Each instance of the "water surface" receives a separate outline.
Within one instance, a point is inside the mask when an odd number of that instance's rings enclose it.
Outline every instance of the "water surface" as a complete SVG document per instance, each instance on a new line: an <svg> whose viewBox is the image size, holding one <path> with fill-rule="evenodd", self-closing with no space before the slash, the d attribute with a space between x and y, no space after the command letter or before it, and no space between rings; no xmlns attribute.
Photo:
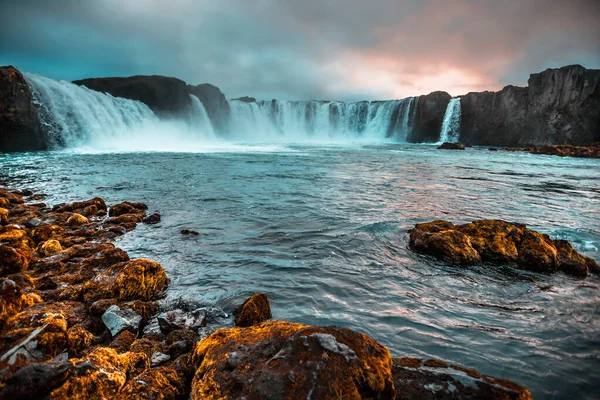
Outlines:
<svg viewBox="0 0 600 400"><path fill-rule="evenodd" d="M117 245L128 251L131 257L144 257L161 262L172 280L169 295L213 304L225 298L261 291L268 293L275 318L311 324L340 324L366 333L387 346L395 356L433 357L479 369L486 374L515 380L531 389L536 398L594 398L599 392L600 342L599 278L579 280L560 274L550 276L519 271L509 267L455 267L413 253L407 248L409 228L420 222L443 218L458 224L481 218L498 218L519 222L556 238L567 239L582 253L600 261L600 161L470 149L463 152L439 151L429 146L351 144L343 146L240 146L208 153L139 153L85 154L70 152L0 155L0 177L16 187L30 187L49 194L48 204L100 196L112 203L124 200L143 201L163 216L161 225L143 226L117 240ZM189 238L178 233L183 228L197 230L201 235Z"/></svg>

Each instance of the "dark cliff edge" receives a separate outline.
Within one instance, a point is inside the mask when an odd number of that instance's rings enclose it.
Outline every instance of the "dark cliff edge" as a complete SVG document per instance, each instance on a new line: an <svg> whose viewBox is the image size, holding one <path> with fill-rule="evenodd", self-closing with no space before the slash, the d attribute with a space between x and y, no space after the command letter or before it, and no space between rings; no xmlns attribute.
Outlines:
<svg viewBox="0 0 600 400"><path fill-rule="evenodd" d="M600 140L600 70L587 69L579 65L574 65L550 70L530 75L527 87L508 86L498 92L489 92L469 93L461 97L461 142L465 144L478 145L509 146L543 145L554 144L589 145Z"/></svg>
<svg viewBox="0 0 600 400"><path fill-rule="evenodd" d="M160 76L133 76L125 78L121 77L111 78L95 78L73 81L73 83L97 91L111 94L112 96L125 98L133 100L137 100L144 103L158 116L164 118L176 117L184 115L191 107L191 100L187 88L186 82L176 78Z"/></svg>
<svg viewBox="0 0 600 400"><path fill-rule="evenodd" d="M411 131L406 140L413 143L426 142L436 142L438 141L443 120L446 109L451 97L448 93L440 91L436 91L418 98L416 114L412 126Z"/></svg>
<svg viewBox="0 0 600 400"><path fill-rule="evenodd" d="M205 109L214 129L219 132L227 132L230 118L230 106L225 96L218 87L207 83L196 85L197 86L189 85L187 87L189 93L199 98Z"/></svg>
<svg viewBox="0 0 600 400"><path fill-rule="evenodd" d="M15 68L11 66L0 67L0 151L35 151L47 149L47 138L41 126L30 88L22 74Z"/></svg>

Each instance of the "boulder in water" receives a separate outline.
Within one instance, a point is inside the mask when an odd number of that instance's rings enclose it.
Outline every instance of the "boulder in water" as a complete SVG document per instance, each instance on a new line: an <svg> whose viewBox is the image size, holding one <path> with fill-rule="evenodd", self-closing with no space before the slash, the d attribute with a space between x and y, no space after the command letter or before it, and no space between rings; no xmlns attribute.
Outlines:
<svg viewBox="0 0 600 400"><path fill-rule="evenodd" d="M247 103L252 103L256 102L256 98L247 96L236 98L231 100L235 101L239 101Z"/></svg>
<svg viewBox="0 0 600 400"><path fill-rule="evenodd" d="M444 142L443 144L438 147L438 149L455 150L465 150L465 146L457 142L452 143L450 142Z"/></svg>
<svg viewBox="0 0 600 400"><path fill-rule="evenodd" d="M568 242L561 240L552 240L548 235L544 235L528 228L522 224L511 223L500 220L478 220L467 224L456 226L448 221L435 221L428 223L418 224L410 232L410 247L417 252L434 256L439 259L462 265L472 265L484 262L499 265L513 265L519 268L538 272L551 273L558 271L577 277L584 277L591 273L600 273L600 268L596 262L590 258L576 252Z"/></svg>
<svg viewBox="0 0 600 400"><path fill-rule="evenodd" d="M451 365L439 360L423 360L408 357L404 358L393 359L392 371L397 399L498 399L531 400L532 396L529 390L513 382L503 379L498 379L484 375L474 369L466 368L456 365Z"/></svg>
<svg viewBox="0 0 600 400"><path fill-rule="evenodd" d="M155 213L143 218L142 222L150 225L157 224L161 222L161 215L158 213Z"/></svg>
<svg viewBox="0 0 600 400"><path fill-rule="evenodd" d="M265 293L256 293L248 299L234 311L235 321L235 325L241 327L247 327L259 324L271 318L272 316L269 301Z"/></svg>

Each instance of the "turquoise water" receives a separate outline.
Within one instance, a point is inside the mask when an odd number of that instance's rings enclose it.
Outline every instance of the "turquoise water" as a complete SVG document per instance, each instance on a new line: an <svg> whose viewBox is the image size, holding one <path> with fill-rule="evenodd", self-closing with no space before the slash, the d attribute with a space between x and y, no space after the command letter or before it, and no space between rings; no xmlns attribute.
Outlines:
<svg viewBox="0 0 600 400"><path fill-rule="evenodd" d="M210 304L261 290L269 295L275 318L311 324L339 324L364 332L387 346L394 356L434 357L476 368L487 374L514 380L530 388L536 398L594 398L600 391L597 371L600 366L600 279L594 276L582 281L560 274L550 276L524 272L508 267L457 268L413 253L407 247L409 229L419 222L442 218L458 223L484 218L499 218L523 223L555 238L569 239L577 250L600 262L600 161L534 155L472 148L462 152L440 151L431 146L387 145L329 146L238 146L205 153L135 153L89 154L70 152L0 155L0 177L15 187L28 187L51 195L46 201L51 204L100 195L110 203L126 200L147 202L151 211L160 211L163 223L153 226L142 225L116 242L133 256L158 260L171 276L170 299L182 298ZM185 227L201 233L193 238L178 233Z"/></svg>

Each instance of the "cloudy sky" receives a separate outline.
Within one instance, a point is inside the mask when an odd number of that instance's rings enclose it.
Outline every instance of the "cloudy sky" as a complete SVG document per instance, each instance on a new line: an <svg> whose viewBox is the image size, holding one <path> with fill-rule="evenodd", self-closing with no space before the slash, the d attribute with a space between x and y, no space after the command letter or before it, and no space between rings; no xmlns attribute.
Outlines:
<svg viewBox="0 0 600 400"><path fill-rule="evenodd" d="M12 64L24 71L34 72L54 78L70 80L88 77L151 74L174 76L193 84L209 82L219 86L228 97L251 95L261 99L328 99L351 100L401 98L443 89L456 96L470 91L495 90L507 84L526 85L529 73L575 63L591 68L600 68L600 0L218 0L0 0L0 65Z"/></svg>

